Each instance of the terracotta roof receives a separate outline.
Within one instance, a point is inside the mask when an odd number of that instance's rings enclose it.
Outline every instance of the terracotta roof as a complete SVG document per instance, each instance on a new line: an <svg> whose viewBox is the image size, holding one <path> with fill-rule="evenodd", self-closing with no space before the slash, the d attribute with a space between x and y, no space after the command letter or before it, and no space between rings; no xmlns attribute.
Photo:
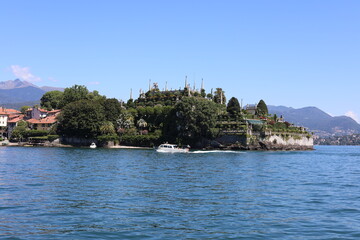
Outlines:
<svg viewBox="0 0 360 240"><path fill-rule="evenodd" d="M17 110L13 109L5 109L6 112L12 114L17 113L15 114L20 114L21 112Z"/></svg>
<svg viewBox="0 0 360 240"><path fill-rule="evenodd" d="M19 116L12 118L8 120L8 123L15 123L21 120L23 120L24 116L23 115L19 115Z"/></svg>
<svg viewBox="0 0 360 240"><path fill-rule="evenodd" d="M51 116L44 118L37 120L39 119L35 119L33 118L26 121L33 124L44 124L48 123L49 124L54 123L58 120L55 119L55 116Z"/></svg>
<svg viewBox="0 0 360 240"><path fill-rule="evenodd" d="M6 110L6 108L0 107L0 115L9 115L9 114Z"/></svg>
<svg viewBox="0 0 360 240"><path fill-rule="evenodd" d="M41 112L49 112L47 110L39 108L36 108ZM30 108L26 110L26 112L34 110L32 109L34 108Z"/></svg>
<svg viewBox="0 0 360 240"><path fill-rule="evenodd" d="M48 111L49 114L54 114L59 113L62 111L59 109L55 110Z"/></svg>

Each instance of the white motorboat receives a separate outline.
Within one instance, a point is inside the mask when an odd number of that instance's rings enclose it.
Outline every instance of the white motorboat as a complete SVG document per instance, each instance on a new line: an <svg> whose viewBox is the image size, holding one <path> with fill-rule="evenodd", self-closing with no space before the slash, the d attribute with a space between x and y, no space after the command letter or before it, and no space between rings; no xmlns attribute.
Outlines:
<svg viewBox="0 0 360 240"><path fill-rule="evenodd" d="M90 148L96 148L97 147L95 143L93 143L95 142L91 143Z"/></svg>
<svg viewBox="0 0 360 240"><path fill-rule="evenodd" d="M167 143L159 145L157 149L156 150L157 152L172 153L184 153L189 152L189 146L185 148L180 148L176 145L174 144L170 144Z"/></svg>

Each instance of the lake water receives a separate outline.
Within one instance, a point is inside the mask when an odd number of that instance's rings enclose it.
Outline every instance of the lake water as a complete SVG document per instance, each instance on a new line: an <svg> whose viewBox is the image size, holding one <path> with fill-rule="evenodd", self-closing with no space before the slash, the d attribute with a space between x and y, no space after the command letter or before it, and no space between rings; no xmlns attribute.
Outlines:
<svg viewBox="0 0 360 240"><path fill-rule="evenodd" d="M360 239L360 147L350 147L316 146L317 151L293 152L197 152L186 154L162 154L149 150L49 148L0 147L0 239Z"/></svg>

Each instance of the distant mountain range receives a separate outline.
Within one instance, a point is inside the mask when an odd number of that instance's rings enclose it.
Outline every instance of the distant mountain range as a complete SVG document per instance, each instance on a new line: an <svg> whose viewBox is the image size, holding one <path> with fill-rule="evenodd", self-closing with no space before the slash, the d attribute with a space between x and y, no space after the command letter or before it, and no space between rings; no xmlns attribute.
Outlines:
<svg viewBox="0 0 360 240"><path fill-rule="evenodd" d="M360 133L360 125L356 121L349 117L345 116L338 116L334 117L315 107L308 107L297 109L289 107L279 106L273 106L269 105L268 108L270 114L276 114L279 118L282 114L285 120L296 125L301 126L307 127L311 131L313 131L316 135L324 137L334 135L349 135L357 133Z"/></svg>
<svg viewBox="0 0 360 240"><path fill-rule="evenodd" d="M0 82L0 106L11 108L19 109L23 106L27 105L28 106L32 106L40 103L40 100L44 93L55 90L63 91L63 88L45 86L39 87L29 82L16 79L17 80L12 80Z"/></svg>

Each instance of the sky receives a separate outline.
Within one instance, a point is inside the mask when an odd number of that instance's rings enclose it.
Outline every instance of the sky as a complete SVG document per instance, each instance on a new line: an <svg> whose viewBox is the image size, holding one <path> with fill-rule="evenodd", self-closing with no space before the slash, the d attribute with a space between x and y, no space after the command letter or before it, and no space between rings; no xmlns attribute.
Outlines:
<svg viewBox="0 0 360 240"><path fill-rule="evenodd" d="M220 87L224 90L227 98L235 97L247 104L253 104L262 99L269 105L280 105L297 108L315 106L334 116L347 115L360 121L360 1L305 0L299 1L261 1L223 0L171 1L79 0L75 1L3 0L0 9L0 81L19 79L28 81L40 86L70 87L76 84L85 86L90 90L98 90L100 94L125 100L129 98L131 88L136 98L140 89L148 90L149 81L158 83L161 89L165 87L176 89L183 88L186 76L189 83L199 89L203 78L206 91Z"/></svg>

